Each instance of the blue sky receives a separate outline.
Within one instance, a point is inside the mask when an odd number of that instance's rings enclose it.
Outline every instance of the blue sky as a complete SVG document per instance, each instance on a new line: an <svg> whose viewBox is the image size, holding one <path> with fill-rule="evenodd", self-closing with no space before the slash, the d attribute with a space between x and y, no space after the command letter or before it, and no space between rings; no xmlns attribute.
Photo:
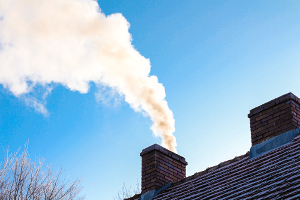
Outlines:
<svg viewBox="0 0 300 200"><path fill-rule="evenodd" d="M188 163L187 176L245 153L251 148L250 126L247 115L251 109L288 92L293 92L296 96L300 97L300 66L300 1L179 1L175 0L155 1L140 1L136 0L124 1L102 1L97 1L106 16L115 13L122 13L129 23L135 49L151 61L151 75L155 75L165 88L167 102L174 115L175 121L178 154L185 157ZM45 163L56 169L61 165L66 169L65 176L70 179L82 177L83 194L89 199L113 199L124 184L134 186L141 176L141 162L139 154L142 149L155 143L161 144L161 139L154 136L150 129L152 123L150 119L135 111L125 102L123 97L117 96L100 101L96 99L98 89L94 83L90 83L90 91L85 94L74 92L58 84L52 85L53 89L50 95L46 97L46 106L50 115L45 116L26 104L24 99L16 97L0 84L0 145L2 150L9 146L11 151L15 151L29 140L29 152L32 157L40 155L45 158ZM37 87L31 95L39 97L42 87ZM5 155L0 151L0 157Z"/></svg>

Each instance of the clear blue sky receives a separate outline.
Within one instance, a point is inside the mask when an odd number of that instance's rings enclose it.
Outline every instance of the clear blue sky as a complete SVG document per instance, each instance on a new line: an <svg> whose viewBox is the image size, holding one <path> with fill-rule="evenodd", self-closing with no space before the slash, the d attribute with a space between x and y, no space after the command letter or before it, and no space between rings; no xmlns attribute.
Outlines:
<svg viewBox="0 0 300 200"><path fill-rule="evenodd" d="M112 0L108 1L100 0L98 2L104 14L122 13L129 23L134 46L140 53L151 61L151 75L156 75L165 88L168 105L174 113L178 154L185 157L188 163L187 176L245 153L251 148L250 126L247 115L251 109L288 92L292 92L300 98L300 1L270 1L200 1L154 0L150 1L130 0L124 1ZM104 103L95 99L96 86L92 85L88 94L70 91L61 85L56 85L46 100L49 117L38 113L21 99L14 96L0 85L0 142L1 150L9 146L11 151L15 151L29 140L29 152L32 157L40 155L45 158L45 163L50 164L55 169L62 165L66 170L65 175L70 179L82 176L83 193L89 199L113 199L124 184L134 186L141 176L141 160L139 154L144 147L161 142L160 138L155 138L150 130L151 120L140 113L134 112L122 98L117 100L111 99ZM2 150L0 156L4 155Z"/></svg>

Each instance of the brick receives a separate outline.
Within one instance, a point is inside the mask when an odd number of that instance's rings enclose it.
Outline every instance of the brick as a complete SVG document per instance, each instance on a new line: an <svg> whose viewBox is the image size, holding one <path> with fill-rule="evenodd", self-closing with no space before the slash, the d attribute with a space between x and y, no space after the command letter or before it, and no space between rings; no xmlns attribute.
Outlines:
<svg viewBox="0 0 300 200"><path fill-rule="evenodd" d="M259 139L263 138L262 135L260 136L258 136L253 139L254 142L258 141Z"/></svg>
<svg viewBox="0 0 300 200"><path fill-rule="evenodd" d="M176 182L178 178L172 175L170 175L169 178L171 178L173 182Z"/></svg>
<svg viewBox="0 0 300 200"><path fill-rule="evenodd" d="M262 122L258 121L254 121L256 122L250 124L250 127L254 127L260 124Z"/></svg>
<svg viewBox="0 0 300 200"><path fill-rule="evenodd" d="M291 119L295 120L300 121L300 118L296 117L298 116L293 116L293 118Z"/></svg>
<svg viewBox="0 0 300 200"><path fill-rule="evenodd" d="M149 167L150 166L154 166L155 165L155 161L153 159L153 161L143 166Z"/></svg>
<svg viewBox="0 0 300 200"><path fill-rule="evenodd" d="M274 117L281 115L287 112L286 110L283 110L274 114Z"/></svg>
<svg viewBox="0 0 300 200"><path fill-rule="evenodd" d="M275 126L275 123L269 123L263 127L261 128L264 130L269 128Z"/></svg>
<svg viewBox="0 0 300 200"><path fill-rule="evenodd" d="M291 119L293 120L293 123L294 121L297 125L300 124L300 119L296 118Z"/></svg>
<svg viewBox="0 0 300 200"><path fill-rule="evenodd" d="M147 171L146 170L146 174L148 174L156 170L156 168L152 168L154 169L151 169Z"/></svg>
<svg viewBox="0 0 300 200"><path fill-rule="evenodd" d="M174 173L177 173L177 171L171 168L168 169L168 170Z"/></svg>
<svg viewBox="0 0 300 200"><path fill-rule="evenodd" d="M297 127L294 127L292 123L287 123L283 125L276 130L274 131L276 132L283 133L293 129Z"/></svg>
<svg viewBox="0 0 300 200"><path fill-rule="evenodd" d="M148 181L146 181L142 182L143 186L144 184L145 186L150 184L151 183L149 179Z"/></svg>
<svg viewBox="0 0 300 200"><path fill-rule="evenodd" d="M158 165L166 169L166 171L169 167L164 164L160 163Z"/></svg>
<svg viewBox="0 0 300 200"><path fill-rule="evenodd" d="M145 174L147 175L143 176L143 180L151 176L151 174Z"/></svg>
<svg viewBox="0 0 300 200"><path fill-rule="evenodd" d="M291 112L293 116L297 116L297 113L296 112L292 110Z"/></svg>
<svg viewBox="0 0 300 200"><path fill-rule="evenodd" d="M268 137L274 134L275 131L273 130L268 132L264 134L263 133L263 137Z"/></svg>
<svg viewBox="0 0 300 200"><path fill-rule="evenodd" d="M268 121L268 120L273 118L273 116L269 116L264 118L261 120L263 122Z"/></svg>
<svg viewBox="0 0 300 200"><path fill-rule="evenodd" d="M287 109L291 109L292 107L292 105L290 104L285 104L285 105L277 109L279 111L281 111Z"/></svg>
<svg viewBox="0 0 300 200"><path fill-rule="evenodd" d="M260 123L260 124L256 126L258 128L256 130L259 128L263 127L268 124L268 120L267 122Z"/></svg>
<svg viewBox="0 0 300 200"><path fill-rule="evenodd" d="M261 128L258 129L252 132L252 134L259 133L257 132L261 131Z"/></svg>
<svg viewBox="0 0 300 200"><path fill-rule="evenodd" d="M261 115L265 115L263 114L269 115L269 113L273 111L273 107L271 107L261 112Z"/></svg>
<svg viewBox="0 0 300 200"><path fill-rule="evenodd" d="M280 126L282 126L280 125L289 121L291 121L289 120L293 118L290 118L290 119L286 116L282 118L281 118L273 123L278 126L275 126L275 128L276 128Z"/></svg>
<svg viewBox="0 0 300 200"><path fill-rule="evenodd" d="M253 139L258 136L255 134L251 134L251 139Z"/></svg>
<svg viewBox="0 0 300 200"><path fill-rule="evenodd" d="M262 130L260 132L256 133L256 136L259 136L264 134L265 133L269 132L269 129L266 129Z"/></svg>
<svg viewBox="0 0 300 200"><path fill-rule="evenodd" d="M156 185L156 183L154 182L152 183L147 184L147 186L145 187L149 188Z"/></svg>
<svg viewBox="0 0 300 200"><path fill-rule="evenodd" d="M273 107L273 110L275 110L281 107L287 105L285 103L281 103Z"/></svg>
<svg viewBox="0 0 300 200"><path fill-rule="evenodd" d="M182 179L186 177L186 173L185 172L183 173L179 172L178 175L180 175L181 179Z"/></svg>
<svg viewBox="0 0 300 200"><path fill-rule="evenodd" d="M281 118L278 116L276 117L275 117L272 119L268 120L268 123L271 123Z"/></svg>
<svg viewBox="0 0 300 200"><path fill-rule="evenodd" d="M186 169L185 165L184 167L180 165L176 166L182 171L185 171Z"/></svg>
<svg viewBox="0 0 300 200"><path fill-rule="evenodd" d="M179 179L182 179L182 175L178 174L175 174L172 176L176 177L177 181Z"/></svg>
<svg viewBox="0 0 300 200"><path fill-rule="evenodd" d="M257 118L256 117L256 121L258 121L268 116L266 115L268 114L265 114L261 116Z"/></svg>
<svg viewBox="0 0 300 200"><path fill-rule="evenodd" d="M255 117L253 115L253 119L251 116L250 123L251 124L256 123L257 122Z"/></svg>
<svg viewBox="0 0 300 200"><path fill-rule="evenodd" d="M182 171L178 168L176 167L172 168L178 172L180 172Z"/></svg>
<svg viewBox="0 0 300 200"><path fill-rule="evenodd" d="M172 181L172 179L170 177L166 176L165 175L165 179L170 180L168 181Z"/></svg>
<svg viewBox="0 0 300 200"><path fill-rule="evenodd" d="M156 176L164 178L165 176L169 176L167 175L169 174L163 171L159 171L155 173L158 175Z"/></svg>

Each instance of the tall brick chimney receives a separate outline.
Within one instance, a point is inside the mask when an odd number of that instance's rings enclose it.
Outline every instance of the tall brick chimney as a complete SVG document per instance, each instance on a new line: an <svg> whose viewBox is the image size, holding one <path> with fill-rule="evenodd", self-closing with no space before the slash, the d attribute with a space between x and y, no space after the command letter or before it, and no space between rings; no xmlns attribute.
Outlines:
<svg viewBox="0 0 300 200"><path fill-rule="evenodd" d="M300 101L298 97L291 93L288 93L284 95L270 101L255 108L251 110L248 116L250 118L251 138L252 142L252 146L263 142L264 141L274 137L291 130L298 128L300 125Z"/></svg>
<svg viewBox="0 0 300 200"><path fill-rule="evenodd" d="M157 144L154 144L142 150L140 154L142 158L142 194L152 190L157 190L168 184L170 182L174 183L186 177L186 165L188 164L185 160L185 158L177 154L172 152L161 146Z"/></svg>

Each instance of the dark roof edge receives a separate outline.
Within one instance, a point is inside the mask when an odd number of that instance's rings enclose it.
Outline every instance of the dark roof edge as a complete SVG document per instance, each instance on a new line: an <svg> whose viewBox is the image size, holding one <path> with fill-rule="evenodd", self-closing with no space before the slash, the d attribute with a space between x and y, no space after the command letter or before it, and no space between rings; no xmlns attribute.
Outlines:
<svg viewBox="0 0 300 200"><path fill-rule="evenodd" d="M142 153L141 151L140 156L142 156L152 151L156 150L172 158L177 160L186 165L188 164L185 160L185 158L165 148L157 144L154 144L142 150Z"/></svg>
<svg viewBox="0 0 300 200"><path fill-rule="evenodd" d="M300 99L292 93L288 93L272 100L268 102L254 108L250 110L250 113L248 115L249 118L254 115L262 111L270 108L283 102L290 100L290 99L295 101L299 106L300 104Z"/></svg>

